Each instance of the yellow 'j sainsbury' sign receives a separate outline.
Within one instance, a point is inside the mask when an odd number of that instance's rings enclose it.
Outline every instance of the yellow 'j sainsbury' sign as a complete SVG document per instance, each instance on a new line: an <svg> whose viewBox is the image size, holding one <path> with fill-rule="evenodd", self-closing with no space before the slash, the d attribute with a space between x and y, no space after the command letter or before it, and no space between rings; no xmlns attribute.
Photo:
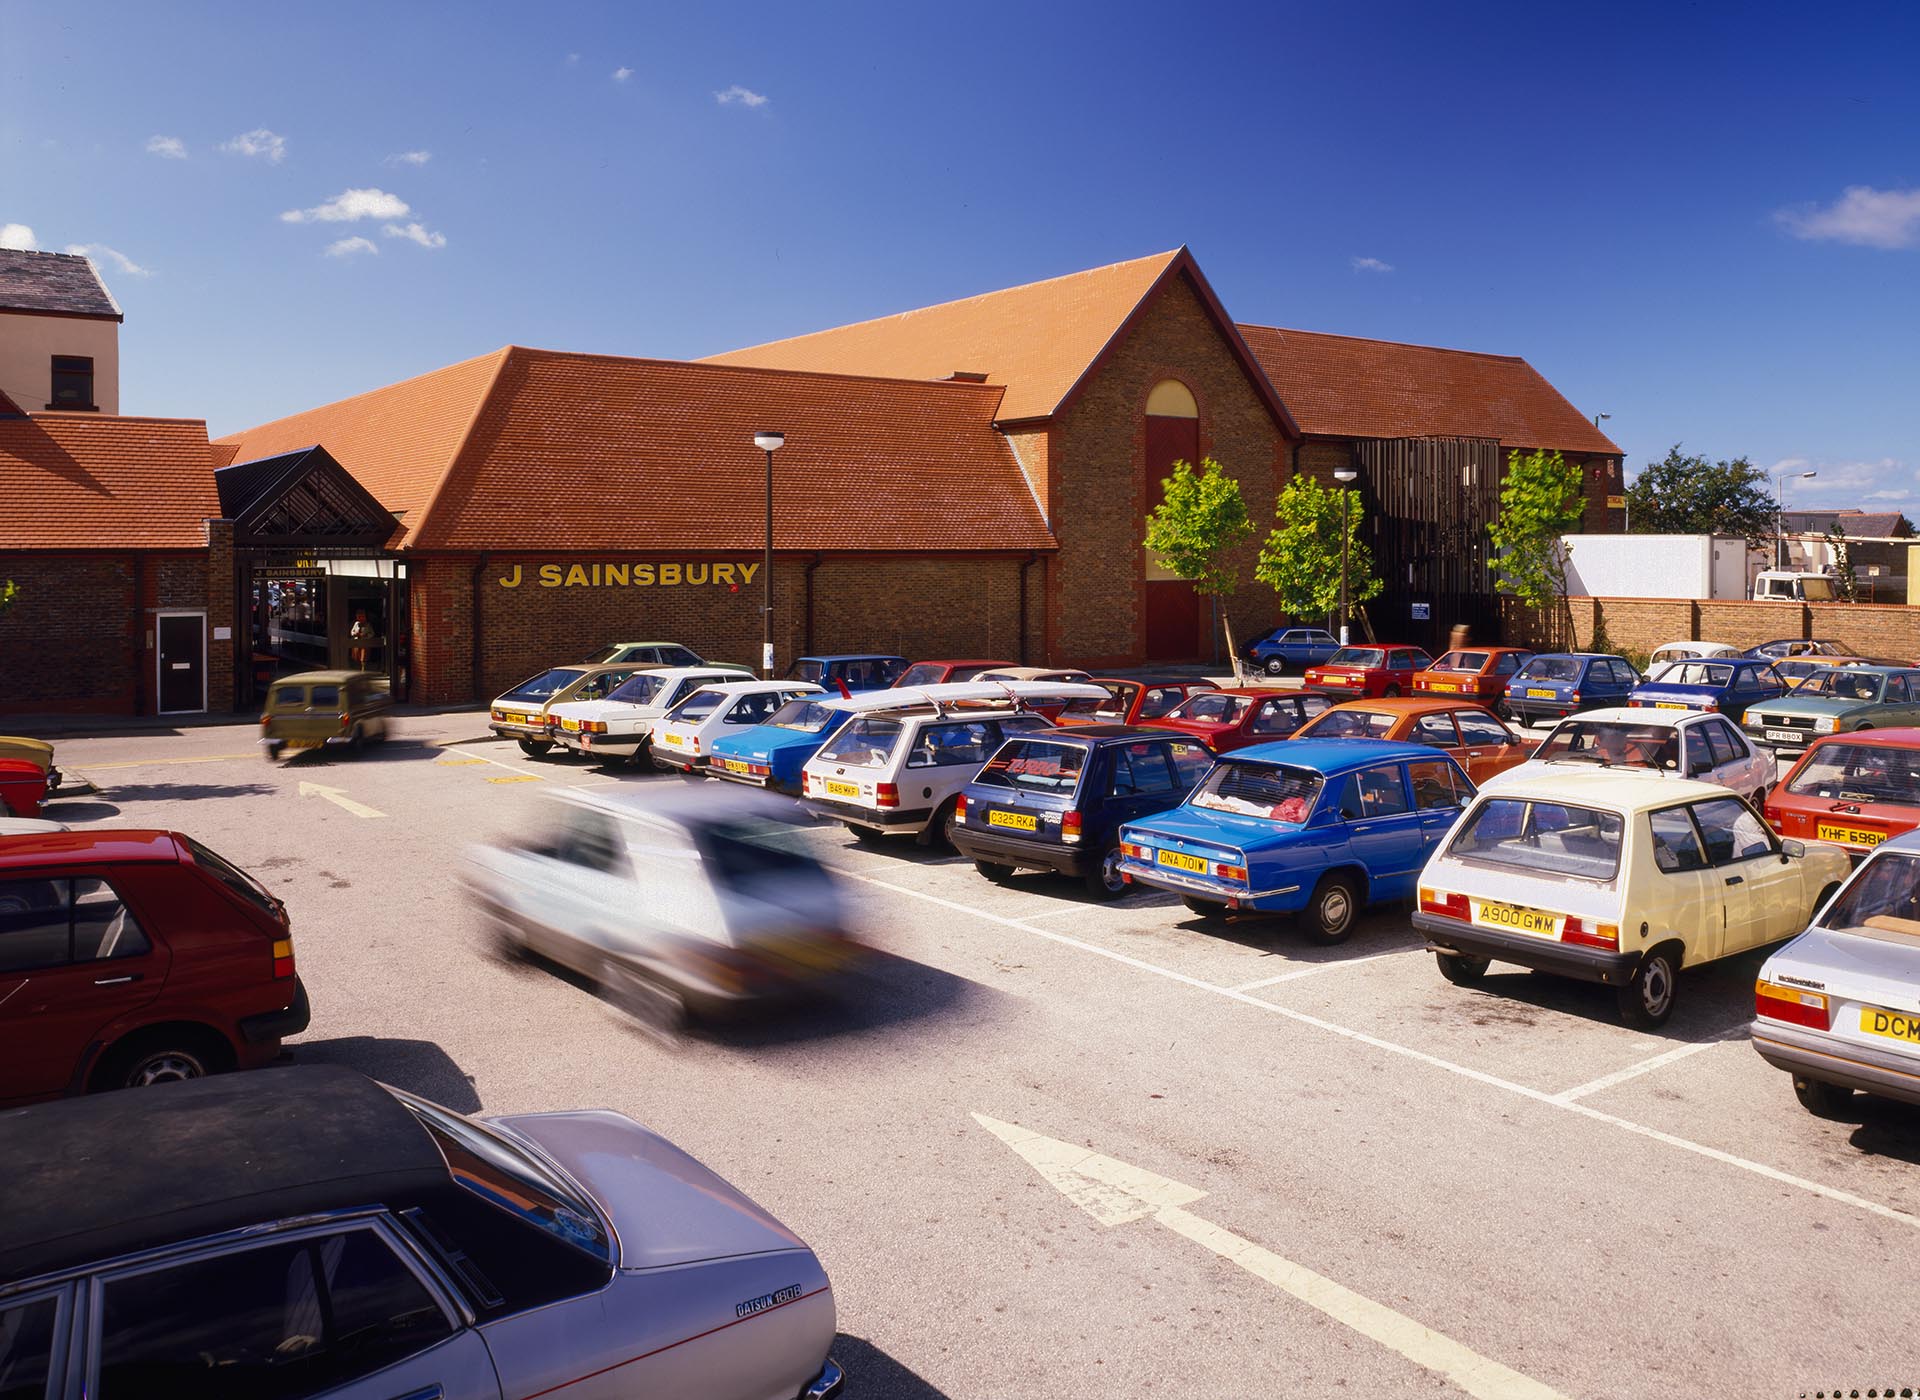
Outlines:
<svg viewBox="0 0 1920 1400"><path fill-rule="evenodd" d="M749 584L762 568L759 563L696 562L626 563L597 562L588 564L542 564L529 577L518 564L511 566L509 573L496 579L501 588L517 588L530 581L543 588L570 587L720 585L735 586Z"/></svg>

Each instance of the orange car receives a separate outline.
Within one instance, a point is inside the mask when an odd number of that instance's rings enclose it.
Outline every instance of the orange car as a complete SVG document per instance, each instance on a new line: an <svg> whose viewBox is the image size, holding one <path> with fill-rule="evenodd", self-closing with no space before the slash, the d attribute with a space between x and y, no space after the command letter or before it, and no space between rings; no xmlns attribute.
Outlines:
<svg viewBox="0 0 1920 1400"><path fill-rule="evenodd" d="M1475 647L1451 650L1413 678L1413 693L1457 695L1492 704L1504 698L1509 683L1520 668L1533 654L1529 649L1505 647Z"/></svg>
<svg viewBox="0 0 1920 1400"><path fill-rule="evenodd" d="M1375 700L1358 700L1337 704L1300 727L1289 738L1368 738L1426 744L1448 751L1477 785L1529 758L1532 747L1488 710L1477 704L1430 697L1392 697Z"/></svg>

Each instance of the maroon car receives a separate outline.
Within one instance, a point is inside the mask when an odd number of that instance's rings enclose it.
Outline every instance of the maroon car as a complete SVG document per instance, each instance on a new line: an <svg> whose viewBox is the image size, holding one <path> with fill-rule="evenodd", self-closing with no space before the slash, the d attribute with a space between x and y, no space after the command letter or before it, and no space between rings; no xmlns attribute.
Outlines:
<svg viewBox="0 0 1920 1400"><path fill-rule="evenodd" d="M1218 689L1209 681L1182 678L1162 678L1140 679L1095 677L1093 683L1108 691L1107 699L1082 699L1069 702L1059 714L1057 721L1061 727L1094 724L1136 724L1162 716L1193 694Z"/></svg>
<svg viewBox="0 0 1920 1400"><path fill-rule="evenodd" d="M1008 661L975 659L971 660L950 660L918 661L906 668L892 683L892 688L913 687L933 684L962 682L970 680L984 671L1015 665Z"/></svg>
<svg viewBox="0 0 1920 1400"><path fill-rule="evenodd" d="M1332 706L1332 700L1318 694L1251 687L1198 691L1162 716L1139 721L1143 726L1180 730L1201 739L1218 755L1252 745L1288 738L1303 724Z"/></svg>
<svg viewBox="0 0 1920 1400"><path fill-rule="evenodd" d="M229 1069L258 1067L278 1058L282 1037L305 1030L311 1013L296 967L283 905L242 870L185 835L149 829L20 834L0 841L0 1104L197 1077Z"/></svg>

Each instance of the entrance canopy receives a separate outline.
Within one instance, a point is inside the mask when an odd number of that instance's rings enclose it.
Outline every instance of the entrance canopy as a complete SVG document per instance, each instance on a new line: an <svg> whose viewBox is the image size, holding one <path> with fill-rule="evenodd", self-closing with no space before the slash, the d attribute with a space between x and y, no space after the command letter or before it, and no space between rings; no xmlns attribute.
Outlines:
<svg viewBox="0 0 1920 1400"><path fill-rule="evenodd" d="M317 445L275 456L225 467L214 473L222 515L233 521L235 548L275 548L325 552L382 549L398 529L398 520L325 450Z"/></svg>

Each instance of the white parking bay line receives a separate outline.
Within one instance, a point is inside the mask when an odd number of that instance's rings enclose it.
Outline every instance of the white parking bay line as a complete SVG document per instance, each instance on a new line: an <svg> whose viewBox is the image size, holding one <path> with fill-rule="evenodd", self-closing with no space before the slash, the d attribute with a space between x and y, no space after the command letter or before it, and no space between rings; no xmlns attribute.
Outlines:
<svg viewBox="0 0 1920 1400"><path fill-rule="evenodd" d="M1230 989L1235 992L1246 992L1333 970L1355 967L1387 958L1395 957L1414 950L1402 949L1365 957L1312 964L1266 978L1238 985Z"/></svg>
<svg viewBox="0 0 1920 1400"><path fill-rule="evenodd" d="M1736 1028L1731 1028L1702 1040L1681 1045L1637 1063L1552 1096L1555 1102L1567 1104L1611 1088L1720 1044L1745 1037L1748 1029L1744 1021Z"/></svg>
<svg viewBox="0 0 1920 1400"><path fill-rule="evenodd" d="M846 877L1092 954L1180 984L1249 1006L1542 1104L1629 1132L1761 1177L1920 1230L1920 1216L1702 1144L1520 1084L1296 1010L1035 925L836 866Z"/></svg>

